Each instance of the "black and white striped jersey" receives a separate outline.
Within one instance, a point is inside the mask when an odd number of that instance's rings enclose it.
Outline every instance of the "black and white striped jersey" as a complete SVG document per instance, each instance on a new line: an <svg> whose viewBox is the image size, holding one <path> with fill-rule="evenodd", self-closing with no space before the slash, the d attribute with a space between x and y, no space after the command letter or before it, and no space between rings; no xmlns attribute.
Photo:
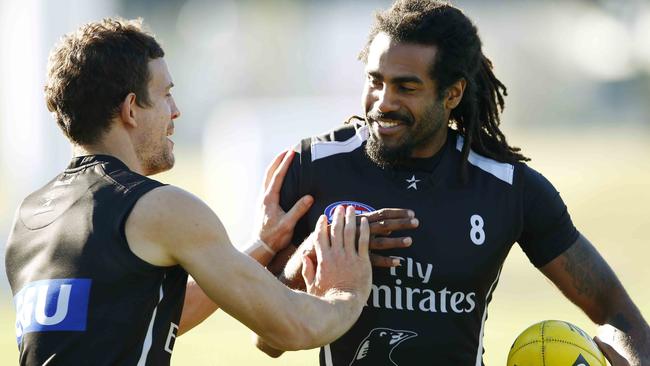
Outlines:
<svg viewBox="0 0 650 366"><path fill-rule="evenodd" d="M21 365L169 365L183 303L188 273L178 266L165 268L151 265L137 257L128 246L124 231L125 222L137 200L146 193L163 184L130 171L121 161L109 156L94 155L74 158L66 170L42 188L26 198L17 212L6 250L6 270L13 294L17 314L16 331Z"/></svg>
<svg viewBox="0 0 650 366"><path fill-rule="evenodd" d="M402 258L402 265L392 269L374 268L371 294L359 320L344 336L321 349L320 364L327 366L396 365L482 365L483 344L482 340L488 305L497 284L503 263L513 243L518 242L532 263L539 268L566 250L579 236L558 193L544 177L523 163L510 164L494 161L471 151L469 157L467 183L460 180L463 137L450 128L446 145L431 159L416 159L400 168L381 169L366 157L364 146L369 134L368 127L361 125L345 125L328 134L303 140L285 180L281 195L282 206L287 210L305 193L316 197L313 206L296 228L294 243L300 243L314 227L319 215L330 214L337 205L353 205L359 213L385 208L411 208L421 222L416 230L407 232L414 240L412 247L382 253Z"/></svg>

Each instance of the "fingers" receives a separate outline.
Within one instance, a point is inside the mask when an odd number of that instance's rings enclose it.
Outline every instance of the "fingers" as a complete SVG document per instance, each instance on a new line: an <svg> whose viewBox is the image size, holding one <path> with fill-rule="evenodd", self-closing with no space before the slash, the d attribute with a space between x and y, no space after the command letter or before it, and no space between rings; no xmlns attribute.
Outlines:
<svg viewBox="0 0 650 366"><path fill-rule="evenodd" d="M411 237L399 237L395 238L383 237L370 237L370 249L377 250L383 250L399 248L405 248L410 246L413 241Z"/></svg>
<svg viewBox="0 0 650 366"><path fill-rule="evenodd" d="M343 233L345 225L345 218L344 216L345 210L343 206L337 206L332 217L332 223L330 226L330 239L332 250L336 251L343 248L343 244L344 238Z"/></svg>
<svg viewBox="0 0 650 366"><path fill-rule="evenodd" d="M284 158L287 152L288 151L283 151L275 157L271 164L266 168L265 174L264 187L264 188L265 193L267 189L270 181L274 173Z"/></svg>
<svg viewBox="0 0 650 366"><path fill-rule="evenodd" d="M347 206L345 212L345 223L343 235L344 239L344 249L348 255L352 255L356 253L356 215L355 210L353 206Z"/></svg>
<svg viewBox="0 0 650 366"><path fill-rule="evenodd" d="M286 221L286 225L291 227L293 229L300 218L305 215L313 203L314 201L313 197L309 195L305 195L299 200L293 206L281 220Z"/></svg>
<svg viewBox="0 0 650 366"><path fill-rule="evenodd" d="M630 366L629 362L621 355L610 345L606 343L601 340L597 336L593 338L597 345L603 353L612 366Z"/></svg>
<svg viewBox="0 0 650 366"><path fill-rule="evenodd" d="M316 227L317 232L316 235L317 239L314 244L314 248L316 253L317 263L321 263L324 256L324 253L328 253L330 250L330 242L327 224L327 219L325 215L321 215L318 220Z"/></svg>
<svg viewBox="0 0 650 366"><path fill-rule="evenodd" d="M419 220L416 218L395 218L393 219L388 219L372 222L370 224L370 233L376 235L388 235L394 231L403 230L414 229L419 226Z"/></svg>
<svg viewBox="0 0 650 366"><path fill-rule="evenodd" d="M295 151L289 149L284 156L279 166L275 169L267 186L266 193L267 196L279 195L280 190L285 176L291 164L291 162L295 154Z"/></svg>
<svg viewBox="0 0 650 366"><path fill-rule="evenodd" d="M302 266L301 272L307 289L312 287L314 283L315 275L315 266L311 259L310 259L308 255L304 254L301 256Z"/></svg>
<svg viewBox="0 0 650 366"><path fill-rule="evenodd" d="M371 263L373 266L378 267L388 268L397 266L401 265L401 261L397 258L382 256L372 253L369 254L369 255Z"/></svg>
<svg viewBox="0 0 650 366"><path fill-rule="evenodd" d="M369 224L377 221L381 221L389 219L407 219L416 217L414 211L408 209L394 208L385 208L378 210L362 215L368 218Z"/></svg>
<svg viewBox="0 0 650 366"><path fill-rule="evenodd" d="M369 236L370 232L369 228L368 219L364 216L361 220L359 231L360 231L359 239L358 252L360 257L364 259L369 259Z"/></svg>

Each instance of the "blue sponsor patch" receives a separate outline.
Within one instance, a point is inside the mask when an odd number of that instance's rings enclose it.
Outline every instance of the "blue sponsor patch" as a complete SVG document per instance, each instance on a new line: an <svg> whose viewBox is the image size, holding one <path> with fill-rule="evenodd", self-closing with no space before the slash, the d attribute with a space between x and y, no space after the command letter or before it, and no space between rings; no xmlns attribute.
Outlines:
<svg viewBox="0 0 650 366"><path fill-rule="evenodd" d="M337 206L341 205L345 208L348 206L353 206L355 210L356 215L359 215L370 212L375 211L375 209L368 205L359 202L351 201L340 201L332 203L325 208L324 213L327 217L329 222L331 223L333 213Z"/></svg>
<svg viewBox="0 0 650 366"><path fill-rule="evenodd" d="M20 346L24 334L32 332L59 331L86 331L88 306L91 283L91 279L50 279L31 282L25 285L14 297L14 303L16 311L16 331L17 341Z"/></svg>

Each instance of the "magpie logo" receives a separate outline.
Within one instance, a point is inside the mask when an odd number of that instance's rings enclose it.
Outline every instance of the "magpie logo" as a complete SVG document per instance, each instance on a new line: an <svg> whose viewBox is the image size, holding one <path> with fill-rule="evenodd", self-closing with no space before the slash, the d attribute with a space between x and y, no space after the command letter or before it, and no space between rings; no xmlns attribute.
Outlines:
<svg viewBox="0 0 650 366"><path fill-rule="evenodd" d="M582 355L583 354L579 354L578 358L576 360L573 364L572 366L590 366L590 364L586 361Z"/></svg>
<svg viewBox="0 0 650 366"><path fill-rule="evenodd" d="M391 355L396 347L403 342L408 339L416 337L418 334L414 332L406 330L395 330L387 328L376 328L371 330L369 334L363 339L356 352L349 366L400 366L392 360Z"/></svg>

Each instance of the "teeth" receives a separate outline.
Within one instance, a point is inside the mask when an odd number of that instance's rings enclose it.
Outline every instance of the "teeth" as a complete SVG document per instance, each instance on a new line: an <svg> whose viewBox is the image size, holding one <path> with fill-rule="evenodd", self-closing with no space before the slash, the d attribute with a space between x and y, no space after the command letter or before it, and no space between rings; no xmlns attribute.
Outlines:
<svg viewBox="0 0 650 366"><path fill-rule="evenodd" d="M377 121L380 127L385 128L389 128L398 126L401 123L397 122L379 121Z"/></svg>

